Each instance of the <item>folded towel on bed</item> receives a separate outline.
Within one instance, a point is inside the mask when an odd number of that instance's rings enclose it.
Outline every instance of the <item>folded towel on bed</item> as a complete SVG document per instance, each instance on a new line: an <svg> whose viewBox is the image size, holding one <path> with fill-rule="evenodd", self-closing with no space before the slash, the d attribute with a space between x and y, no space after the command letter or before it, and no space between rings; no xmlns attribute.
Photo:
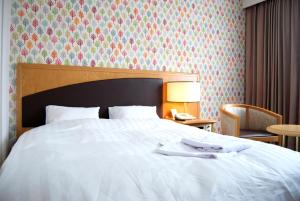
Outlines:
<svg viewBox="0 0 300 201"><path fill-rule="evenodd" d="M236 152L226 153L220 153L206 152L202 152L196 148L193 147L185 144L181 142L172 142L174 143L170 143L162 145L155 150L155 152L161 154L169 156L174 156L191 157L206 158L210 159L214 159L225 156L231 156L236 154Z"/></svg>
<svg viewBox="0 0 300 201"><path fill-rule="evenodd" d="M193 147L202 152L211 152L220 153L239 152L246 149L247 149L251 147L249 144L245 144L238 141L235 141L231 139L216 139L204 138L200 139L190 138L182 138L181 141L182 143Z"/></svg>

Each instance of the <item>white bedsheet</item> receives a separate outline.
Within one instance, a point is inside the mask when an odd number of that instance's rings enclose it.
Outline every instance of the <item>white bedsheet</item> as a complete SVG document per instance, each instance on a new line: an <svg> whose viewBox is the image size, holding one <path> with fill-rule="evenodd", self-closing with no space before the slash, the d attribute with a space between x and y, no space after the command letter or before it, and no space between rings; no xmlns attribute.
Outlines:
<svg viewBox="0 0 300 201"><path fill-rule="evenodd" d="M214 160L161 155L154 152L159 142L170 142L181 139L181 137L197 137L206 135L212 138L230 137L211 133L192 127L182 125L166 120L75 120L53 123L32 130L21 136L1 169L0 176L0 201L145 201L235 201L239 200L272 201L300 201L300 154L296 152L273 145L256 142L251 142L251 148L241 152L233 157L225 157Z"/></svg>

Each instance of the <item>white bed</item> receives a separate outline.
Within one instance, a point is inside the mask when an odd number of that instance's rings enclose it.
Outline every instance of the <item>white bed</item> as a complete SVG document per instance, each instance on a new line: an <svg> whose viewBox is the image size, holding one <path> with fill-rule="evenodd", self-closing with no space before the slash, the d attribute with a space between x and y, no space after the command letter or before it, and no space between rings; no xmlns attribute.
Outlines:
<svg viewBox="0 0 300 201"><path fill-rule="evenodd" d="M121 120L86 119L82 120L72 120L53 123L33 129L22 135L13 148L9 156L2 167L0 175L0 201L125 201L197 201L201 200L220 201L250 200L261 201L300 201L300 154L274 145L240 139L247 143L251 143L252 147L234 156L211 159L192 158L161 155L153 152L159 143L178 140L182 137L193 136L207 136L213 138L229 138L231 137L207 132L196 128L182 125L166 120Z"/></svg>

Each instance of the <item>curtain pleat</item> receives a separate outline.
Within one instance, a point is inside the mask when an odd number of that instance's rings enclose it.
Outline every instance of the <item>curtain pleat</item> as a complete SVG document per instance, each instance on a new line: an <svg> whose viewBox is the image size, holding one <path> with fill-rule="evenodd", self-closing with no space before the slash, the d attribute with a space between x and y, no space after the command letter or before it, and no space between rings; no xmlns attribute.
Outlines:
<svg viewBox="0 0 300 201"><path fill-rule="evenodd" d="M283 115L284 123L295 124L300 124L300 12L300 0L269 0L246 9L246 71L245 102L252 105L266 108Z"/></svg>

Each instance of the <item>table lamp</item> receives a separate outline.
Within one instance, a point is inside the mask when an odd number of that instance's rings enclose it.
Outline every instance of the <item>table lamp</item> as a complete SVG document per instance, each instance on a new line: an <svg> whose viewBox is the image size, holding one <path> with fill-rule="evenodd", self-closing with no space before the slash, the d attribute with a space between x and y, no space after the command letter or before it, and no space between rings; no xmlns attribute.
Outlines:
<svg viewBox="0 0 300 201"><path fill-rule="evenodd" d="M200 100L200 83L198 82L171 82L167 83L167 101L172 102L179 102L184 103L184 112L186 112L186 103L195 102L201 101ZM176 119L180 120L195 119L195 117L189 114L185 113L177 113L175 116Z"/></svg>

